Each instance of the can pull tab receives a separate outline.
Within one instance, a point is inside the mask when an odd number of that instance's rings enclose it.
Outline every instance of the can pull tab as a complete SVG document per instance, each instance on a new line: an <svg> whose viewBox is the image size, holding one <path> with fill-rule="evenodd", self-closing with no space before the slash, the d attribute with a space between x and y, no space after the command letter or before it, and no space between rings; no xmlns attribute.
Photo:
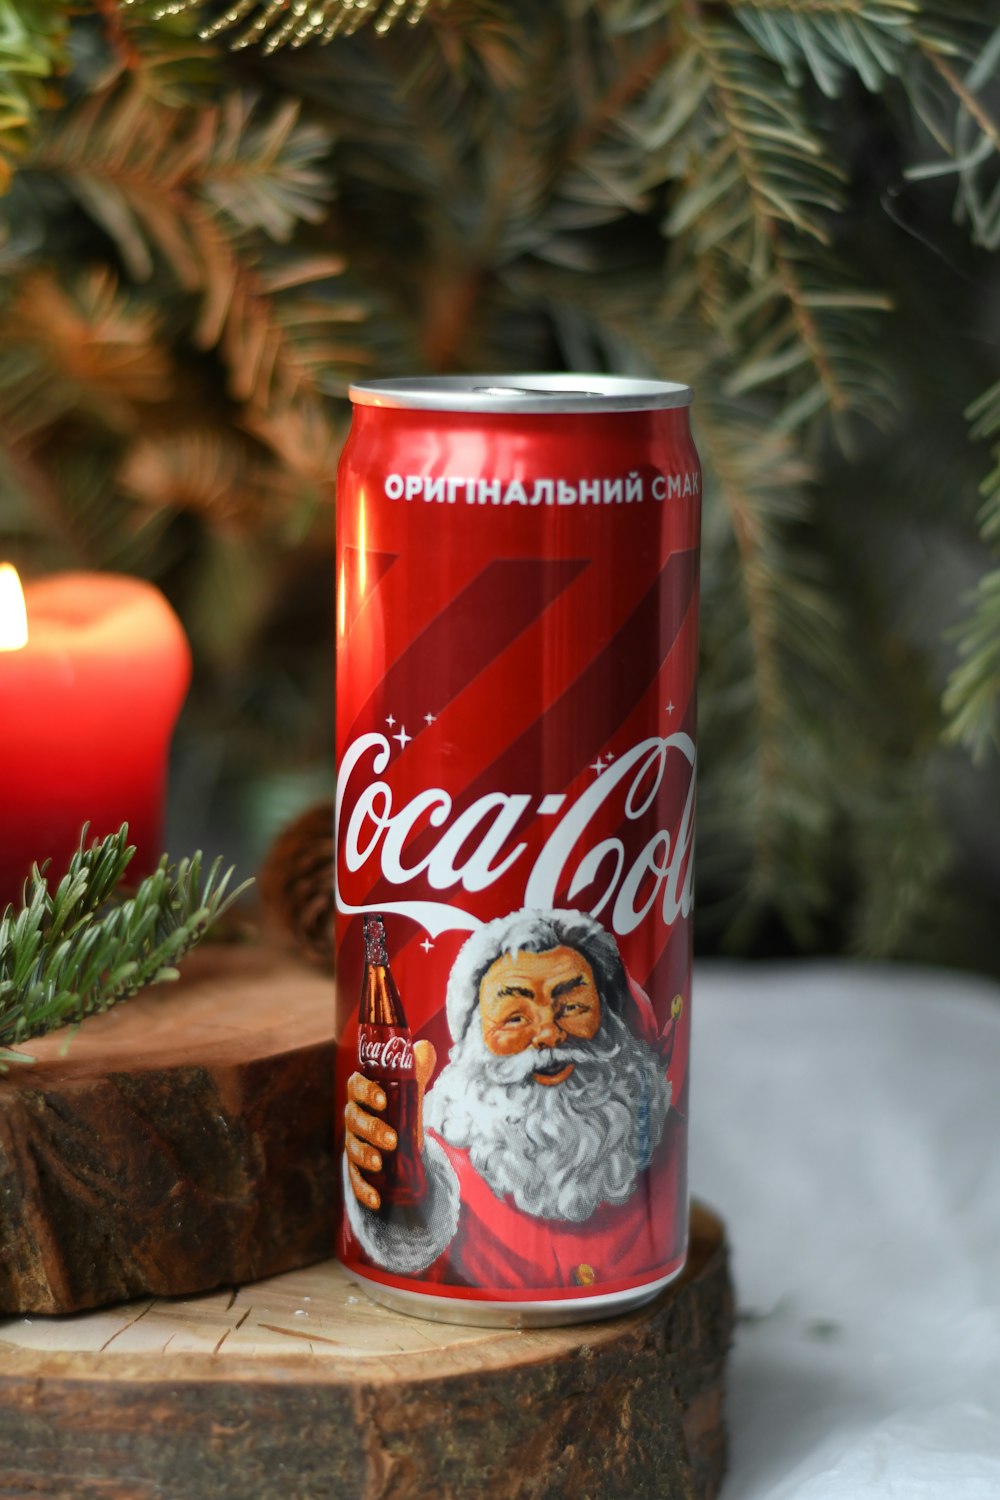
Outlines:
<svg viewBox="0 0 1000 1500"><path fill-rule="evenodd" d="M570 388L540 387L508 385L510 386L472 386L473 393L499 397L504 397L525 395L535 397L558 397L599 396L601 393L574 387Z"/></svg>

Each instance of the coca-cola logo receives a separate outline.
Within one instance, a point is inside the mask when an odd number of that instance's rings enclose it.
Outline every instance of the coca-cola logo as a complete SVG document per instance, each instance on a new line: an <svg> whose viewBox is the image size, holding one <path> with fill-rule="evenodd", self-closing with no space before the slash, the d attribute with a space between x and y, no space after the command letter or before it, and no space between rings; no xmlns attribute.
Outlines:
<svg viewBox="0 0 1000 1500"><path fill-rule="evenodd" d="M590 891L588 909L621 936L631 933L647 916L658 915L666 926L689 913L692 904L695 747L690 735L679 732L645 739L617 757L568 806L565 794L531 795L488 792L456 814L452 796L443 788L427 788L397 807L390 785L381 778L390 761L390 741L380 733L363 734L348 747L340 766L337 797L338 850L347 872L354 877L364 870L368 890L379 876L392 887L417 886L443 892L458 888L470 893L486 890L523 861L529 845L515 834L528 812L559 817L533 863L525 865L523 906L546 909ZM445 901L417 898L377 902L378 911L407 915L436 937L449 930L472 931L480 924L473 914ZM648 828L667 776L685 777L683 811L675 828ZM620 826L646 824L627 848L623 836L599 837L586 849L586 835L612 801ZM337 909L350 915L377 907L351 904L343 895L337 870ZM416 858L409 850L419 835L423 852ZM427 849L427 830L441 830Z"/></svg>
<svg viewBox="0 0 1000 1500"><path fill-rule="evenodd" d="M397 1034L381 1036L362 1030L359 1035L358 1048L359 1068L369 1071L392 1072L403 1074L412 1072L414 1064L412 1041L407 1037Z"/></svg>

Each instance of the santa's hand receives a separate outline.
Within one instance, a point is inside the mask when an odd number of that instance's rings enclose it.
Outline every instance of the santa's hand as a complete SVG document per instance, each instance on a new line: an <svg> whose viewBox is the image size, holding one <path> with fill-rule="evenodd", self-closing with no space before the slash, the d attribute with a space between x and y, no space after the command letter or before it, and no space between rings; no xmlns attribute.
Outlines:
<svg viewBox="0 0 1000 1500"><path fill-rule="evenodd" d="M368 1111L385 1109L387 1101L385 1093L377 1084L357 1072L349 1078L347 1088L348 1102L345 1108L346 1139L345 1144L351 1186L358 1201L373 1210L379 1209L381 1199L377 1191L361 1174L360 1167L379 1172L383 1164L382 1152L394 1150L398 1144L396 1133L388 1124Z"/></svg>
<svg viewBox="0 0 1000 1500"><path fill-rule="evenodd" d="M355 1072L349 1078L347 1088L348 1102L345 1108L346 1139L345 1143L350 1183L355 1196L362 1205L376 1212L381 1204L381 1197L377 1190L362 1174L363 1170L380 1171L383 1166L383 1154L395 1150L398 1144L397 1132L386 1122L369 1111L386 1109L387 1099L384 1090L376 1083ZM417 1125L417 1142L419 1151L423 1149L422 1109L424 1092L437 1060L434 1046L425 1040L414 1043L414 1068L418 1090Z"/></svg>

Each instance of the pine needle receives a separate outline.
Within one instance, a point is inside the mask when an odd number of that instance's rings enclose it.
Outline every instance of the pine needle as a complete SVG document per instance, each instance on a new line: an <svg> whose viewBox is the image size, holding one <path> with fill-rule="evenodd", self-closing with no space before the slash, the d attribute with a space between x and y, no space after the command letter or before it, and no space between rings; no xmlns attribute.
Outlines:
<svg viewBox="0 0 1000 1500"><path fill-rule="evenodd" d="M993 567L979 581L977 588L966 601L969 615L954 633L959 660L951 674L942 703L948 719L947 739L963 745L977 762L983 763L991 750L1000 749L1000 567ZM980 534L996 555L1000 554L1000 440L992 445L993 467L981 485L983 501L979 516ZM994 437L1000 432L1000 381L981 396L968 411L973 438Z"/></svg>
<svg viewBox="0 0 1000 1500"><path fill-rule="evenodd" d="M201 852L172 866L164 855L155 871L142 880L132 895L124 896L120 885L136 849L128 843L127 824L116 833L87 846L88 827L65 875L52 888L45 869L34 866L20 911L9 905L0 917L0 1072L13 1063L29 1063L34 1060L19 1050L24 1042L104 1011L152 985L177 979L179 961L193 949L250 883L229 890L234 872L217 860L203 873Z"/></svg>
<svg viewBox="0 0 1000 1500"><path fill-rule="evenodd" d="M10 186L13 163L23 150L39 110L52 101L48 80L67 63L68 22L48 0L0 0L0 194Z"/></svg>
<svg viewBox="0 0 1000 1500"><path fill-rule="evenodd" d="M671 288L671 301L678 310L691 303L726 338L734 357L726 388L730 395L763 388L782 391L786 403L779 430L790 433L824 413L839 419L851 412L864 412L870 420L885 421L891 405L870 315L891 305L884 294L853 284L829 252L834 218L843 206L843 171L827 140L810 126L796 73L784 52L759 45L695 0L689 0L687 28L697 65L686 86L701 101L691 113L674 108L677 128L689 138L684 182L663 227L686 253L689 272ZM735 12L757 41L761 25L768 37L776 22L769 8L748 14L738 6ZM796 33L827 24L828 16L803 5L793 17Z"/></svg>

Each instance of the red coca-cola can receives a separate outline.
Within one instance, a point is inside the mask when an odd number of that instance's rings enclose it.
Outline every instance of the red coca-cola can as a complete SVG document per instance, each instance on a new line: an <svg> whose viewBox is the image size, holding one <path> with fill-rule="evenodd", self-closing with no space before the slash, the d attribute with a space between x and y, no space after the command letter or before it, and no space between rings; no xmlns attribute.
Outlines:
<svg viewBox="0 0 1000 1500"><path fill-rule="evenodd" d="M482 1323L535 1325L607 1317L647 1301L682 1271L688 1238L687 1146L700 468L689 430L687 386L594 374L419 378L354 386L354 424L339 467L337 516L337 1116L344 1191L337 1254L376 1299L427 1317Z"/></svg>

